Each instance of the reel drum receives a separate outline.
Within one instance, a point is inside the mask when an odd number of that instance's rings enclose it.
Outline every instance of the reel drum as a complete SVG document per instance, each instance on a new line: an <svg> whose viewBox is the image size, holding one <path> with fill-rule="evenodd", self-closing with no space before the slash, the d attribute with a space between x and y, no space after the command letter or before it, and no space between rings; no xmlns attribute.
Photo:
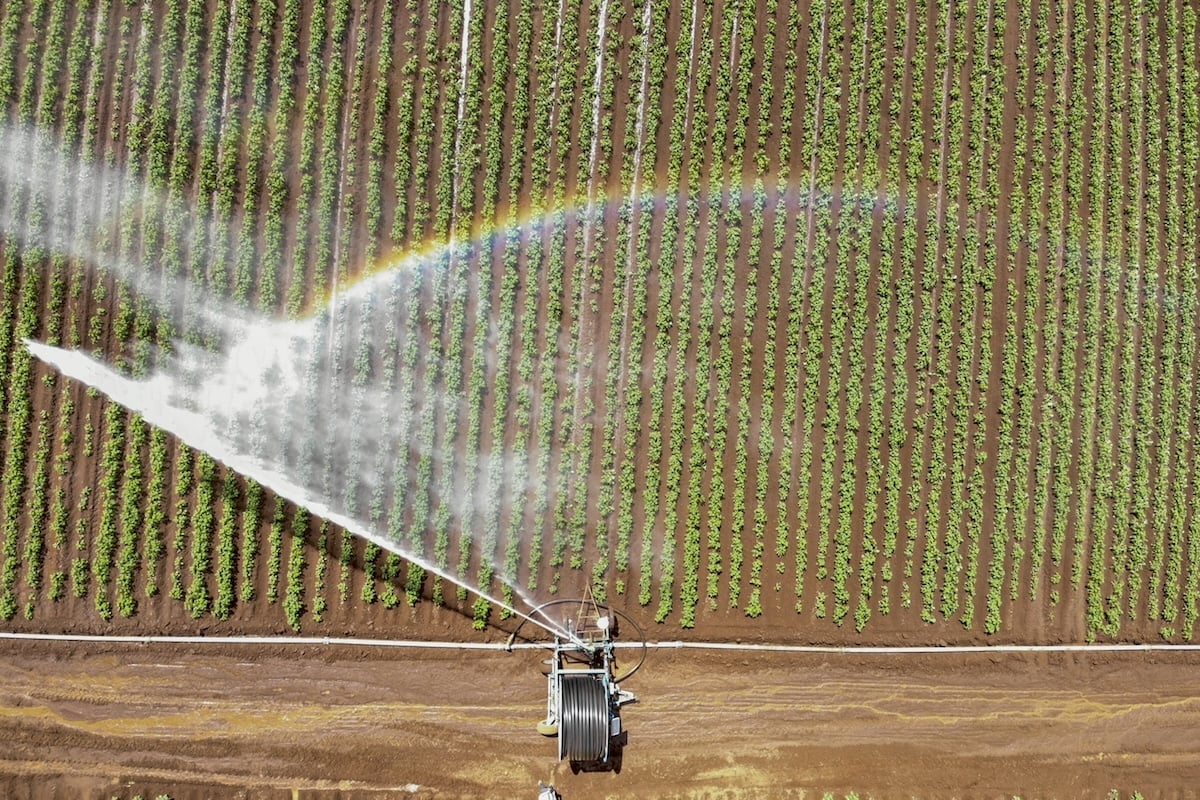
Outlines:
<svg viewBox="0 0 1200 800"><path fill-rule="evenodd" d="M558 737L558 758L569 760L573 768L611 769L612 745L622 734L620 706L637 700L632 693L620 688L619 683L637 671L645 659L646 649L643 635L641 656L633 667L617 675L614 637L617 631L617 619L623 619L642 635L637 625L623 613L601 605L589 596L579 600L554 600L535 608L534 612L549 621L545 608L573 603L578 609L574 618L565 620L560 634L555 636L552 658L548 660L546 718L537 724L539 734ZM509 639L511 645L522 628L519 624Z"/></svg>
<svg viewBox="0 0 1200 800"><path fill-rule="evenodd" d="M566 758L573 762L604 762L608 757L611 726L608 693L601 680L591 675L562 675L559 688L558 759Z"/></svg>

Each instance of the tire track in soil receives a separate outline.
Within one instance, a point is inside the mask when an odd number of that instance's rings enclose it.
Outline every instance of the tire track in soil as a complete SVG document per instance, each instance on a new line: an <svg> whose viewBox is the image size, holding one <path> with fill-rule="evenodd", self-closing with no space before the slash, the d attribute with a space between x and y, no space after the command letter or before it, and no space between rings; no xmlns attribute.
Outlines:
<svg viewBox="0 0 1200 800"><path fill-rule="evenodd" d="M285 657L266 648L247 659L246 651L199 653L188 647L145 647L132 663L116 652L66 645L22 644L14 647L0 689L6 702L0 726L11 747L0 764L0 786L33 786L33 798L48 797L53 785L75 780L77 797L108 797L115 791L170 791L177 800L230 796L249 788L270 798L299 790L309 797L334 798L336 789L364 796L415 783L419 796L519 796L540 780L551 780L567 798L630 797L686 793L757 798L789 791L977 797L1094 795L1118 786L1169 797L1200 779L1200 741L1194 731L1200 697L1192 679L1197 654L913 656L902 665L866 656L840 662L824 656L656 653L630 685L642 701L623 710L629 737L619 773L578 773L553 760L553 744L533 732L544 694L535 652L487 655L323 653Z"/></svg>

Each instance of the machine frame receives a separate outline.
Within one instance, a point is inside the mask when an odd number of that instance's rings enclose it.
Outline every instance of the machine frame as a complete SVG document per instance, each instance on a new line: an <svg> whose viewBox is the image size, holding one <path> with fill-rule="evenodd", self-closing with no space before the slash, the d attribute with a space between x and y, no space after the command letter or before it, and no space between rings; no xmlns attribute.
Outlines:
<svg viewBox="0 0 1200 800"><path fill-rule="evenodd" d="M547 607L575 604L574 614L563 621L563 635L555 635L552 657L545 662L548 667L546 717L537 726L538 732L546 736L558 736L558 760L568 759L573 768L603 766L611 760L613 743L620 741L624 732L620 716L621 707L638 699L633 693L621 688L619 683L637 670L645 659L645 640L640 658L634 667L618 677L616 651L617 617L636 627L630 618L597 602L589 594L580 599L555 600L538 607L534 612L544 614ZM510 637L510 644L517 636L519 629Z"/></svg>

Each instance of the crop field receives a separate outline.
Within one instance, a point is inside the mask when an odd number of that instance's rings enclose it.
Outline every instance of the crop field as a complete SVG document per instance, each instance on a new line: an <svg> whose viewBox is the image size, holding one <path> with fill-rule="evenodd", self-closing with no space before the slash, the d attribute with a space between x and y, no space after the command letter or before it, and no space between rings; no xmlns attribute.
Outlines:
<svg viewBox="0 0 1200 800"><path fill-rule="evenodd" d="M666 634L849 641L1192 640L1200 608L1197 226L1200 197L1200 33L1195 2L997 2L570 0L529 4L376 0L0 0L0 393L4 514L0 615L12 629L269 629L381 631L438 620L443 605L485 626L508 613L449 580L480 587L509 603L577 594L584 586ZM230 424L234 442L354 525L331 522L38 361L24 339L85 353L146 384L183 354L231 352L213 311L316 331L290 377ZM279 421L272 397L309 422ZM413 560L354 534L369 529Z"/></svg>

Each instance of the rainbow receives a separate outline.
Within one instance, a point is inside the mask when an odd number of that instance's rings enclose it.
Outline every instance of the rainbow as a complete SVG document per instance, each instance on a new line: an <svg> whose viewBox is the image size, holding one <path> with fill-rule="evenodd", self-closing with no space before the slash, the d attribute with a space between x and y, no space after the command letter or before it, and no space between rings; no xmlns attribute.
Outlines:
<svg viewBox="0 0 1200 800"><path fill-rule="evenodd" d="M432 238L404 247L394 247L347 280L336 281L323 295L313 300L302 318L319 314L336 303L339 296L347 299L371 293L400 272L451 264L454 260L489 250L501 243L565 227L573 220L585 225L614 213L633 224L639 213L677 211L682 207L696 212L701 206L713 210L732 207L735 197L739 206L756 204L761 207L786 208L795 213L808 209L880 208L900 214L901 200L885 194L839 190L823 190L778 178L770 190L762 179L748 180L739 185L714 184L707 189L694 192L663 187L635 192L619 189L592 199L579 195L569 203L558 200L549 205L532 205L519 213L495 219L489 223L475 222L469 237L462 239L453 234L448 238Z"/></svg>

